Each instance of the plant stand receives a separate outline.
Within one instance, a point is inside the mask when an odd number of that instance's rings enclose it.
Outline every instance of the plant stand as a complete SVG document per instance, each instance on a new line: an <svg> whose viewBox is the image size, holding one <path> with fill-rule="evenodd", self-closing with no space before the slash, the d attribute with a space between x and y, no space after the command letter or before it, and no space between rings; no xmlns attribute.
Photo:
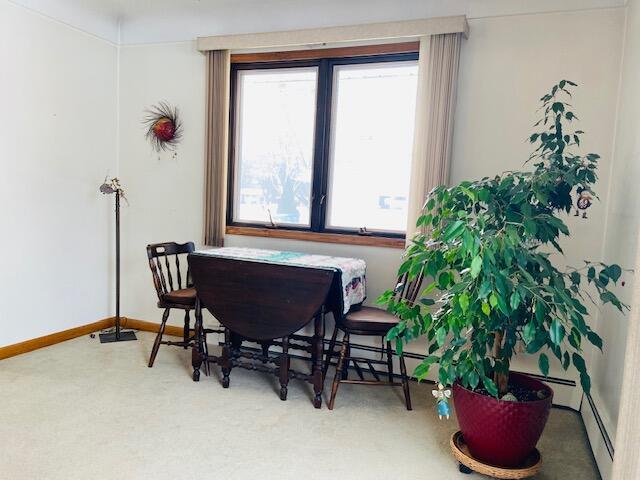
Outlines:
<svg viewBox="0 0 640 480"><path fill-rule="evenodd" d="M454 456L459 463L459 470L463 473L470 473L475 472L495 478L502 479L513 480L530 478L537 474L540 470L542 463L541 455L536 448L525 461L522 466L515 468L510 468L500 467L484 463L472 457L464 441L462 432L458 431L452 435L450 442L450 446Z"/></svg>
<svg viewBox="0 0 640 480"><path fill-rule="evenodd" d="M126 341L132 341L137 340L135 333L132 331L121 331L120 302L120 194L120 190L115 190L115 235L116 257L116 306L115 331L110 333L103 333L99 334L100 343L110 343Z"/></svg>

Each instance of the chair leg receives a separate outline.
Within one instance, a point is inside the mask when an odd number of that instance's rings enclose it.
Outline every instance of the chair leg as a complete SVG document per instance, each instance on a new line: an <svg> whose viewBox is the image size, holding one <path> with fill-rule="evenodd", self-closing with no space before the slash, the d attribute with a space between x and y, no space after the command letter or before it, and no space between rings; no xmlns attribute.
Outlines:
<svg viewBox="0 0 640 480"><path fill-rule="evenodd" d="M332 386L330 398L328 406L329 410L333 410L335 398L336 396L343 372L343 368L348 347L349 341L349 334L345 333L342 341L342 345L334 378Z"/></svg>
<svg viewBox="0 0 640 480"><path fill-rule="evenodd" d="M409 386L404 357L401 353L399 359L401 374L403 390L404 392L405 402L407 410L412 410L412 406L411 402Z"/></svg>
<svg viewBox="0 0 640 480"><path fill-rule="evenodd" d="M338 333L338 328L339 327L335 326L332 335L327 353L325 358L325 362L323 368L323 374L322 372L323 380L326 376L326 374L330 365L331 358L333 355Z"/></svg>
<svg viewBox="0 0 640 480"><path fill-rule="evenodd" d="M348 377L348 371L350 363L351 352L351 348L349 344L347 344L346 347L346 360L345 360L341 369L342 375L342 379L347 381Z"/></svg>
<svg viewBox="0 0 640 480"><path fill-rule="evenodd" d="M390 341L387 341L386 344L387 354L388 376L388 380L391 384L393 381L393 359L391 345Z"/></svg>
<svg viewBox="0 0 640 480"><path fill-rule="evenodd" d="M165 328L166 323L169 316L170 310L169 308L166 308L163 314L162 321L153 346L148 365L149 368L153 367L154 362L160 346Z"/></svg>
<svg viewBox="0 0 640 480"><path fill-rule="evenodd" d="M183 343L184 343L183 347L185 350L188 348L189 340L190 315L190 314L189 310L186 310L185 313L184 323L183 336Z"/></svg>

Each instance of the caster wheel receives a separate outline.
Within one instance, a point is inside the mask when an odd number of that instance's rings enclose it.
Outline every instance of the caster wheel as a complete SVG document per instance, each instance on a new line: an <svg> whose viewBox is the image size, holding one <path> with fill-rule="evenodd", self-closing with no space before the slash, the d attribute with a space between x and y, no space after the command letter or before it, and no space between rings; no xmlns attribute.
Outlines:
<svg viewBox="0 0 640 480"><path fill-rule="evenodd" d="M459 463L459 470L460 472L465 474L469 474L473 473L473 470L461 463Z"/></svg>
<svg viewBox="0 0 640 480"><path fill-rule="evenodd" d="M222 384L223 388L229 388L230 382L229 378L227 377L222 379Z"/></svg>
<svg viewBox="0 0 640 480"><path fill-rule="evenodd" d="M198 382L200 378L200 371L198 370L194 370L193 375L193 380L194 382Z"/></svg>
<svg viewBox="0 0 640 480"><path fill-rule="evenodd" d="M315 408L320 409L322 404L322 399L320 395L318 395L314 397L313 404Z"/></svg>
<svg viewBox="0 0 640 480"><path fill-rule="evenodd" d="M286 401L288 392L287 387L281 387L280 392L280 398L282 401Z"/></svg>

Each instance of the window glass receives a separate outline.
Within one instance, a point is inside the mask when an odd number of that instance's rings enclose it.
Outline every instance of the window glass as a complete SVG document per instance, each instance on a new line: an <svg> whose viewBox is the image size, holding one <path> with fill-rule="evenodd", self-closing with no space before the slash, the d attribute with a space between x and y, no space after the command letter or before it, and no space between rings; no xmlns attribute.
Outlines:
<svg viewBox="0 0 640 480"><path fill-rule="evenodd" d="M235 142L234 221L240 222L310 226L310 203L313 163L314 134L318 68L305 68L291 68L239 70L237 76Z"/></svg>
<svg viewBox="0 0 640 480"><path fill-rule="evenodd" d="M407 209L415 116L415 104L418 68L416 61L401 61L362 64L336 65L333 71L331 130L326 226L332 228L361 229L395 232L406 231Z"/></svg>

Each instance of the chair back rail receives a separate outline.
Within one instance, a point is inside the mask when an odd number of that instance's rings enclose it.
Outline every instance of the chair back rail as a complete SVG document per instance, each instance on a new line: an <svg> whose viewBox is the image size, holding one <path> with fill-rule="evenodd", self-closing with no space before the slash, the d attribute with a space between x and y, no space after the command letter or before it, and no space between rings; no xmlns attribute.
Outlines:
<svg viewBox="0 0 640 480"><path fill-rule="evenodd" d="M187 269L185 282L183 287L183 279L180 264L180 255L187 255L195 250L195 246L193 242L189 242L182 244L174 242L165 242L161 243L151 244L147 246L147 252L149 264L152 274L154 284L159 300L162 300L163 296L172 291L190 287L192 286L190 271ZM174 283L174 275L174 271L176 283Z"/></svg>
<svg viewBox="0 0 640 480"><path fill-rule="evenodd" d="M396 300L404 300L410 303L414 303L415 302L422 284L424 276L424 271L422 268L419 273L413 277L407 272L398 278L398 286L402 285L402 288L396 289Z"/></svg>

